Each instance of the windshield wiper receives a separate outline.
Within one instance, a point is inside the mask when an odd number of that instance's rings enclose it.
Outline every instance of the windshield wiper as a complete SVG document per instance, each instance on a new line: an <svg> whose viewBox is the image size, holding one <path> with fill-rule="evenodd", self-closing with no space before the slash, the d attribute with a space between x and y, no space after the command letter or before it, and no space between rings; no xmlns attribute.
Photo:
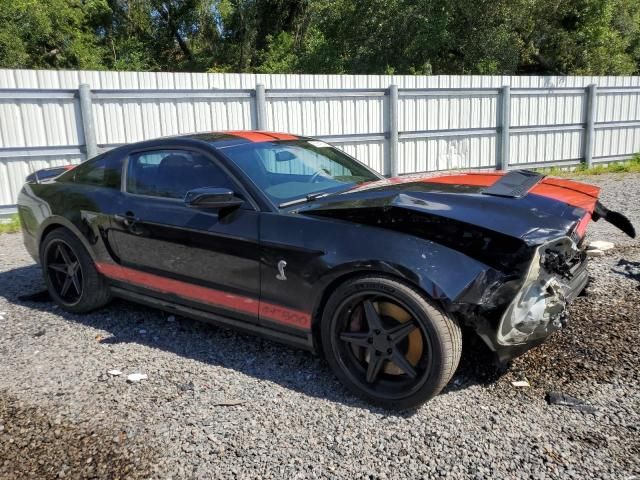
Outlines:
<svg viewBox="0 0 640 480"><path fill-rule="evenodd" d="M286 207L313 201L317 199L325 197L331 194L327 192L318 192L316 193L312 193L300 198L284 202L278 205L279 208L284 208Z"/></svg>

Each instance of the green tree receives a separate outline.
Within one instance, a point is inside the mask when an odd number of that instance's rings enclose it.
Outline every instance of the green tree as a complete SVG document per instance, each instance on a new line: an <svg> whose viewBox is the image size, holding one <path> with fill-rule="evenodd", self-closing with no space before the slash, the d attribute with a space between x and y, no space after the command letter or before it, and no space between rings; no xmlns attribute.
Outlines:
<svg viewBox="0 0 640 480"><path fill-rule="evenodd" d="M640 2L636 0L107 0L0 0L0 66L14 68L99 68L129 70L343 73L452 74L629 74L640 72Z"/></svg>
<svg viewBox="0 0 640 480"><path fill-rule="evenodd" d="M104 0L49 0L45 2L34 0L0 0L0 65L9 68L67 68L96 69L103 68L104 51L100 39L94 30L95 24L109 8Z"/></svg>

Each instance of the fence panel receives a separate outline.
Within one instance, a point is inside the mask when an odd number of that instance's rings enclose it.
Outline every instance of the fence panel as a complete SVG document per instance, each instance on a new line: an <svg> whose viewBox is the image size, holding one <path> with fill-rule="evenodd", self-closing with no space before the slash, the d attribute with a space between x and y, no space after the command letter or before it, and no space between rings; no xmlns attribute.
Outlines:
<svg viewBox="0 0 640 480"><path fill-rule="evenodd" d="M527 168L557 165L570 167L586 160L595 163L626 159L640 150L640 77L572 77L353 75L307 75L23 70L0 70L0 214L13 209L24 176L37 169L84 161L87 151L100 151L126 143L163 136L215 130L267 129L323 138L382 173L404 174L455 169L493 169L508 161L507 168ZM91 91L84 90L81 109L79 87L87 83Z"/></svg>

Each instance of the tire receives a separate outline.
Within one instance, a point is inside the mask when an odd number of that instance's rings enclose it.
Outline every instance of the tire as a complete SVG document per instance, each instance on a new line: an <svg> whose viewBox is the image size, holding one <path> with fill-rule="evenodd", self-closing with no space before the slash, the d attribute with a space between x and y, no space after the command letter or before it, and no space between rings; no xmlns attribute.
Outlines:
<svg viewBox="0 0 640 480"><path fill-rule="evenodd" d="M99 274L91 257L79 239L66 228L58 228L47 234L41 244L40 251L40 256L44 281L53 300L64 310L75 313L85 313L103 307L112 299L109 287L104 278ZM70 274L67 265L72 265L74 279L70 280L70 285L66 284Z"/></svg>
<svg viewBox="0 0 640 480"><path fill-rule="evenodd" d="M382 407L393 410L405 410L417 407L439 393L452 377L459 363L462 347L461 329L455 320L448 316L425 295L416 289L399 281L387 277L370 275L349 280L339 286L329 299L323 311L321 322L321 338L323 351L330 366L342 383L356 395Z"/></svg>

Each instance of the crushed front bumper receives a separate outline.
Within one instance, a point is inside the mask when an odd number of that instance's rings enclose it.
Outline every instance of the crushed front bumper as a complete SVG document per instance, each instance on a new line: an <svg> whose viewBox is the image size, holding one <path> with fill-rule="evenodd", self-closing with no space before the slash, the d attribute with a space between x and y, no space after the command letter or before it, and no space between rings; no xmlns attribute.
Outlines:
<svg viewBox="0 0 640 480"><path fill-rule="evenodd" d="M501 317L492 343L500 361L506 361L541 343L553 332L565 326L567 322L566 311L567 305L580 294L588 282L586 255L569 237L562 237L538 247L530 265L522 286Z"/></svg>

